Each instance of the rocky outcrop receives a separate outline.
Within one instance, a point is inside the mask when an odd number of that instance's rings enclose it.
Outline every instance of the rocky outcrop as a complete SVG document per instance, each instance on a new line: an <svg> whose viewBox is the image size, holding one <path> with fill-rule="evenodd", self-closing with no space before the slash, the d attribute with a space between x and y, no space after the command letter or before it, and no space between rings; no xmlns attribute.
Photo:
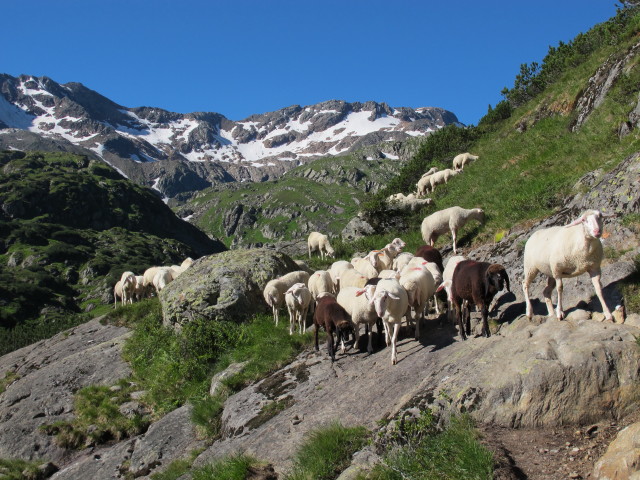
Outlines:
<svg viewBox="0 0 640 480"><path fill-rule="evenodd" d="M263 298L263 290L268 281L291 271L298 270L296 263L285 254L267 249L249 249L232 251L201 258L195 261L193 265L162 291L160 297L163 313L163 320L166 325L178 328L185 323L197 319L206 319L212 321L227 321L240 322L250 318L257 313L268 310Z"/></svg>
<svg viewBox="0 0 640 480"><path fill-rule="evenodd" d="M54 443L54 438L40 430L39 426L73 418L74 393L79 389L91 385L111 385L130 374L130 367L121 359L121 348L128 334L128 329L109 325L104 326L96 319L53 337L0 357L0 377L14 379L0 396L0 458L46 459L57 463L69 453Z"/></svg>
<svg viewBox="0 0 640 480"><path fill-rule="evenodd" d="M353 217L349 222L342 231L341 234L342 239L346 241L350 241L365 237L365 236L374 234L374 228L368 223L360 217Z"/></svg>
<svg viewBox="0 0 640 480"><path fill-rule="evenodd" d="M610 480L635 479L640 478L640 423L635 423L621 431L616 438L610 445L605 454L597 463L594 469L593 477L598 480Z"/></svg>

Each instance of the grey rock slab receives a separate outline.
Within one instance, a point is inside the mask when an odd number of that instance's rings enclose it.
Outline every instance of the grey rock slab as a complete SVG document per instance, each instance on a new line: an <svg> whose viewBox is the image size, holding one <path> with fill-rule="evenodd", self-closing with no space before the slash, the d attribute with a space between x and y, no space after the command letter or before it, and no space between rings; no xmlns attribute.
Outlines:
<svg viewBox="0 0 640 480"><path fill-rule="evenodd" d="M40 432L39 426L73 418L74 393L81 388L91 385L108 385L130 375L130 368L121 358L122 344L129 334L127 328L103 325L96 319L45 340L13 352L0 358L0 375L4 377L7 372L15 372L17 379L7 387L5 392L0 395L0 458L46 459L57 463L66 452L55 444L52 437Z"/></svg>

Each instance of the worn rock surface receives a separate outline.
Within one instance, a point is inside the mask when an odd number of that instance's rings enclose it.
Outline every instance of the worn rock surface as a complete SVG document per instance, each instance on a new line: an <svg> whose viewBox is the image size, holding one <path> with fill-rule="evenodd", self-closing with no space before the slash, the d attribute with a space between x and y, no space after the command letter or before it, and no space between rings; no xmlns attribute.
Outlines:
<svg viewBox="0 0 640 480"><path fill-rule="evenodd" d="M16 378L0 396L0 458L46 459L55 462L59 461L68 453L54 443L53 438L40 431L39 426L72 418L74 394L78 389L91 385L109 385L130 374L130 368L121 358L121 347L128 334L125 328L100 324L98 319L84 324L45 340L13 352L0 358L0 376L4 378L9 374Z"/></svg>
<svg viewBox="0 0 640 480"><path fill-rule="evenodd" d="M160 297L165 325L178 326L198 318L240 322L251 317L257 313L266 311L267 307L263 298L263 289L268 281L298 268L294 261L286 254L267 249L248 249L231 251L198 259L195 263L161 292Z"/></svg>
<svg viewBox="0 0 640 480"><path fill-rule="evenodd" d="M603 457L599 460L594 469L593 478L600 480L635 479L640 479L640 423L636 423L621 431L616 438L611 444Z"/></svg>

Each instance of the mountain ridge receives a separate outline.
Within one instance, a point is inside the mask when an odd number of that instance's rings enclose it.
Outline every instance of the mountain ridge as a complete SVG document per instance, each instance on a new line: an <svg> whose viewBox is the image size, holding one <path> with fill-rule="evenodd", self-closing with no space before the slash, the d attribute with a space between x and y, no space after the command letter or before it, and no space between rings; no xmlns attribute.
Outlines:
<svg viewBox="0 0 640 480"><path fill-rule="evenodd" d="M124 107L77 82L59 84L47 77L0 75L0 148L25 150L23 132L28 131L43 138L41 149L51 148L50 141L68 149L68 143L85 150L85 154L103 160L137 183L155 188L162 196L199 190L204 186L231 181L259 181L276 178L291 168L323 156L343 154L358 148L426 135L458 120L454 113L438 107L393 108L385 103L331 100L308 106L292 105L273 112L254 114L241 121L230 120L220 113L208 112L177 113L154 107ZM166 161L179 162L194 175L204 181L179 186L168 185L158 164Z"/></svg>

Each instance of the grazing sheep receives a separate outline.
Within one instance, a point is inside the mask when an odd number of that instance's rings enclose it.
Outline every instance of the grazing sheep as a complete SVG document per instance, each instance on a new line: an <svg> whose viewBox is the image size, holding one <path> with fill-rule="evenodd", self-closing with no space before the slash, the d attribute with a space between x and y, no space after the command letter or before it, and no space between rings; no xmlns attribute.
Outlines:
<svg viewBox="0 0 640 480"><path fill-rule="evenodd" d="M132 304L136 286L136 278L133 272L126 271L121 275L122 297L123 304L129 303Z"/></svg>
<svg viewBox="0 0 640 480"><path fill-rule="evenodd" d="M155 276L161 268L165 268L167 267L156 266L148 268L144 271L143 277L144 281L143 282L145 287L151 290L153 286L153 280Z"/></svg>
<svg viewBox="0 0 640 480"><path fill-rule="evenodd" d="M397 194L401 197L387 202L390 209L401 210L408 210L412 212L419 210L425 206L429 205L433 203L432 199L428 198L418 198L413 193L406 196L402 194Z"/></svg>
<svg viewBox="0 0 640 480"><path fill-rule="evenodd" d="M407 291L408 300L407 319L411 319L411 308L415 313L414 321L416 322L415 335L417 341L420 337L420 325L421 321L424 317L425 308L430 297L434 295L436 291L436 283L431 273L423 266L419 267L415 267L403 272L398 281L402 287Z"/></svg>
<svg viewBox="0 0 640 480"><path fill-rule="evenodd" d="M354 325L346 310L341 306L333 296L323 296L318 299L314 315L315 335L315 348L319 351L318 340L318 336L321 325L327 333L327 344L328 352L333 363L335 360L335 354L333 338L333 333L336 332L337 342L341 342L341 353L345 354L345 343L348 339L349 332L355 333Z"/></svg>
<svg viewBox="0 0 640 480"><path fill-rule="evenodd" d="M297 323L301 334L306 332L306 319L308 311L312 301L311 293L304 283L296 283L289 288L285 293L285 301L289 313L290 321L290 335L292 335L295 329Z"/></svg>
<svg viewBox="0 0 640 480"><path fill-rule="evenodd" d="M400 324L408 308L408 296L406 291L396 279L381 279L376 287L373 297L370 301L375 307L377 315L383 320L385 329L385 337L387 345L391 344L391 361L394 366L397 362L396 342ZM390 334L391 325L393 325L393 334Z"/></svg>
<svg viewBox="0 0 640 480"><path fill-rule="evenodd" d="M454 157L452 164L454 170L459 171L463 170L464 166L480 158L467 152L458 155Z"/></svg>
<svg viewBox="0 0 640 480"><path fill-rule="evenodd" d="M276 326L278 325L280 308L284 305L286 291L293 285L297 283L303 283L307 284L309 280L309 273L302 270L286 273L285 275L269 281L266 285L263 291L263 295L266 303L271 308Z"/></svg>
<svg viewBox="0 0 640 480"><path fill-rule="evenodd" d="M309 277L308 286L312 296L312 297L315 302L322 293L335 293L334 284L332 280L329 272L324 270L320 270L315 272Z"/></svg>
<svg viewBox="0 0 640 480"><path fill-rule="evenodd" d="M371 303L376 287L375 285L368 285L363 288L353 287L346 287L341 290L337 297L337 301L346 311L349 314L354 326L355 345L359 345L359 332L360 324L364 324L370 332L369 334L367 351L370 355L373 351L372 342L372 326L375 324L378 317L375 310L375 306ZM381 335L381 328L378 326L378 335Z"/></svg>
<svg viewBox="0 0 640 480"><path fill-rule="evenodd" d="M578 276L586 272L590 275L596 294L602 306L603 312L607 320L612 320L612 315L604 300L600 278L603 255L603 248L600 240L603 230L603 214L597 210L587 210L576 220L565 226L557 226L539 230L533 233L526 243L524 253L524 274L523 289L526 302L526 315L530 320L533 314L529 294L529 285L539 272L548 277L547 285L543 292L549 316L553 315L554 310L551 298L551 292L556 286L558 297L556 311L556 317L560 320L564 318L564 314L562 306L563 278L570 278Z"/></svg>
<svg viewBox="0 0 640 480"><path fill-rule="evenodd" d="M450 178L457 175L462 172L449 169L444 169L446 170L439 171L435 173L429 177L430 187L430 191L431 189L432 193L437 185L446 184Z"/></svg>
<svg viewBox="0 0 640 480"><path fill-rule="evenodd" d="M311 253L315 251L319 251L322 260L327 256L333 258L335 253L329 241L328 236L323 234L319 232L310 232L308 239L308 246L309 258L311 258Z"/></svg>
<svg viewBox="0 0 640 480"><path fill-rule="evenodd" d="M425 195L430 190L431 184L431 178L438 170L434 167L424 174L422 176L419 180L416 185L417 192L416 194L419 198Z"/></svg>
<svg viewBox="0 0 640 480"><path fill-rule="evenodd" d="M452 304L456 311L457 321L461 336L464 341L470 333L470 316L467 311L466 328L466 335L463 323L463 316L462 307L465 300L474 304L481 313L483 325L482 330L483 335L490 337L488 322L488 308L494 296L506 285L506 290L510 291L508 274L501 264L492 264L485 262L478 262L471 260L463 260L455 267L450 285L451 297ZM444 288L450 288L446 284Z"/></svg>
<svg viewBox="0 0 640 480"><path fill-rule="evenodd" d="M465 209L458 206L454 206L443 210L438 211L424 218L421 227L421 232L424 242L433 246L438 237L448 231L451 231L453 242L453 252L457 255L456 242L457 231L463 227L467 222L473 219L483 223L485 218L484 210L478 208L472 209Z"/></svg>

